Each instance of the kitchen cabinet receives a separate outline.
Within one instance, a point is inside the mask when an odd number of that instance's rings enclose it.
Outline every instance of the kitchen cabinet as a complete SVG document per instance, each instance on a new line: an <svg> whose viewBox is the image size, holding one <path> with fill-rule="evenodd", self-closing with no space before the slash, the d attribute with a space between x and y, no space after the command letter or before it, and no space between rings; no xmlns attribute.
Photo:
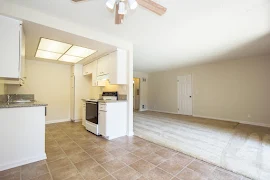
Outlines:
<svg viewBox="0 0 270 180"><path fill-rule="evenodd" d="M110 84L127 84L127 63L128 59L127 52L126 50L118 49L116 49L118 50L110 54L109 69L109 78Z"/></svg>
<svg viewBox="0 0 270 180"><path fill-rule="evenodd" d="M94 61L90 63L83 66L83 75L92 75L92 86L105 86L105 83L100 81L97 81L97 69L98 61Z"/></svg>
<svg viewBox="0 0 270 180"><path fill-rule="evenodd" d="M83 102L82 105L82 125L85 126L86 120L86 102Z"/></svg>
<svg viewBox="0 0 270 180"><path fill-rule="evenodd" d="M99 115L98 113L99 124L98 129L99 127L99 133L107 139L109 139L109 140L124 136L126 135L127 127L127 102L125 101L115 101L117 102L113 102L99 103Z"/></svg>
<svg viewBox="0 0 270 180"><path fill-rule="evenodd" d="M108 56L105 56L97 60L97 76L99 76L109 74L109 69L110 55L106 55Z"/></svg>
<svg viewBox="0 0 270 180"><path fill-rule="evenodd" d="M14 78L18 80L19 83L24 76L24 59L25 53L24 36L22 28L22 22L14 19L3 16L0 15L0 40L1 38L0 45L0 78L2 78L1 83L7 83L11 80L5 81L3 81L3 79L7 78ZM15 80L10 82L11 84L15 84Z"/></svg>

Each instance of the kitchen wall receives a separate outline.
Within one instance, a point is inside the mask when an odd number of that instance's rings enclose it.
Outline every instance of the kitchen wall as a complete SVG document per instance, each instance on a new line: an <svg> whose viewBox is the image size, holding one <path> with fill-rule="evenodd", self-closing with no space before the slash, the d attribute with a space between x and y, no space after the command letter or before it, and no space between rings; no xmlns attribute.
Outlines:
<svg viewBox="0 0 270 180"><path fill-rule="evenodd" d="M148 73L140 72L135 72L134 70L133 75L133 77L136 78L140 78L140 106L139 110L142 111L147 110L149 108L148 105ZM143 107L144 105L144 109Z"/></svg>
<svg viewBox="0 0 270 180"><path fill-rule="evenodd" d="M6 87L7 93L27 94L25 93L35 94L35 99L48 104L46 121L65 120L70 120L70 89L71 83L70 79L71 75L71 70L70 65L66 65L53 63L44 62L40 61L26 60L26 77L27 77L25 85L21 87L17 85L7 85L7 89Z"/></svg>
<svg viewBox="0 0 270 180"><path fill-rule="evenodd" d="M252 124L265 125L270 126L270 113L269 109L270 105L270 79L270 56L265 56L261 57L256 57L237 60L229 60L215 63L196 66L161 72L151 73L149 75L149 107L153 110L166 112L177 113L177 76L189 74L192 74L193 84L193 115L203 117L235 121Z"/></svg>
<svg viewBox="0 0 270 180"><path fill-rule="evenodd" d="M0 94L5 94L5 88L4 84L0 84Z"/></svg>

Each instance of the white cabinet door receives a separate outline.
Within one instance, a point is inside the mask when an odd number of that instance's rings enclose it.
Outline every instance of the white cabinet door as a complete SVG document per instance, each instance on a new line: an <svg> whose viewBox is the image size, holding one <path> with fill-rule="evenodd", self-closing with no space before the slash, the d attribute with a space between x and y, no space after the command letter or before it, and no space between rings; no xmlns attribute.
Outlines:
<svg viewBox="0 0 270 180"><path fill-rule="evenodd" d="M88 75L92 73L91 70L91 62L90 64L84 65L83 68L83 75Z"/></svg>
<svg viewBox="0 0 270 180"><path fill-rule="evenodd" d="M97 60L97 68L98 66L97 71L97 76L108 74L109 74L109 64L110 56L108 55L106 56L105 56Z"/></svg>
<svg viewBox="0 0 270 180"><path fill-rule="evenodd" d="M99 129L99 133L104 136L107 136L107 131L106 127L107 129L106 120L106 112L104 111L99 111L98 118L99 123L98 127Z"/></svg>
<svg viewBox="0 0 270 180"><path fill-rule="evenodd" d="M110 84L127 84L127 63L128 60L127 51L121 49L117 49L117 51L110 54L109 69L109 74Z"/></svg>
<svg viewBox="0 0 270 180"><path fill-rule="evenodd" d="M21 58L20 52L21 46L21 22L7 17L1 16L0 17L0 69L0 77L9 78L20 78Z"/></svg>
<svg viewBox="0 0 270 180"><path fill-rule="evenodd" d="M84 101L82 104L82 125L85 126L86 120L86 104Z"/></svg>

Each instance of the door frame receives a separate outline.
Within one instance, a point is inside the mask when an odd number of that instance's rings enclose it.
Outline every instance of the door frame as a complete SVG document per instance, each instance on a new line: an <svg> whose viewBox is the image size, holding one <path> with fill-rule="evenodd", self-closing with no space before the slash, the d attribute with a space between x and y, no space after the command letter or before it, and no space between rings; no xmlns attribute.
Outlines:
<svg viewBox="0 0 270 180"><path fill-rule="evenodd" d="M140 104L141 90L141 79L136 77L133 77L133 81L134 81L133 86L133 110L137 110L140 111ZM139 93L138 97L139 95L138 101L139 105L138 109L136 109L136 105L137 101L136 100L137 92L135 88L135 81L134 80L137 79L138 79L139 85L138 83L139 87Z"/></svg>
<svg viewBox="0 0 270 180"><path fill-rule="evenodd" d="M184 76L188 76L190 75L191 77L191 97L192 95L191 99L192 97L191 104L192 102L191 109L191 114L187 116L193 116L193 96L194 98L193 93L194 95L193 90L193 76L192 74L183 74L185 75L181 75L177 76L177 107L178 105L177 110L177 114L180 114L179 109L180 106L179 101L180 96L179 91L180 87L179 89L179 77ZM184 115L186 114L181 114Z"/></svg>

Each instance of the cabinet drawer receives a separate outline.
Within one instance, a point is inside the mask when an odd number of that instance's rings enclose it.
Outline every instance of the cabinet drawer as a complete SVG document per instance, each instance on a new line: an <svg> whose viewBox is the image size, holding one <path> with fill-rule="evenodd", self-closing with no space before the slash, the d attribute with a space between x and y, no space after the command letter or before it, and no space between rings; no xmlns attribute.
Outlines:
<svg viewBox="0 0 270 180"><path fill-rule="evenodd" d="M107 109L107 105L104 103L100 103L99 106L99 111L106 111Z"/></svg>

